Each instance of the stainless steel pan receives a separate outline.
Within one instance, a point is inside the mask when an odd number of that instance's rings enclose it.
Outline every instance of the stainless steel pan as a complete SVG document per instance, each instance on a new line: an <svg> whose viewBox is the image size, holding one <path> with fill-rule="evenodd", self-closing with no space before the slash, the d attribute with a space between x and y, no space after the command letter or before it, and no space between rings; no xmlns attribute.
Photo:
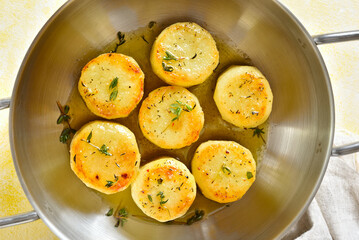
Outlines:
<svg viewBox="0 0 359 240"><path fill-rule="evenodd" d="M281 236L290 225L300 217L312 200L321 182L331 155L348 153L359 149L359 143L343 148L332 148L334 128L334 107L331 87L327 71L316 44L358 39L359 31L311 37L294 16L276 1L258 0L202 0L198 1L180 0L173 1L155 0L150 1L136 0L129 1L113 0L74 0L66 3L45 25L32 44L23 62L18 75L11 100L1 101L1 107L10 107L10 137L13 160L22 186L35 211L22 215L0 220L2 226L15 224L41 218L57 236L63 239L156 239L160 238L173 239L269 239ZM229 39L250 56L255 66L262 70L270 81L275 98L272 115L269 120L270 128L266 153L256 182L242 200L202 222L190 226L156 225L130 219L124 228L113 228L113 220L104 216L107 209L99 196L79 182L69 168L65 146L59 144L58 137L61 130L53 121L59 116L54 101L65 102L77 81L78 73L85 61L102 52L109 42L113 41L118 30L129 31L145 26L149 21L168 23L185 20L205 23L208 30Z"/></svg>

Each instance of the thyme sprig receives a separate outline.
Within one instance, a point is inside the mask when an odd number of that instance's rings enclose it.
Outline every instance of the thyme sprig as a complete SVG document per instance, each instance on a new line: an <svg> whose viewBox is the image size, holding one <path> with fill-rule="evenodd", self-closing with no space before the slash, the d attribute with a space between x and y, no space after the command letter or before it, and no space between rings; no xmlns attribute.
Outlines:
<svg viewBox="0 0 359 240"><path fill-rule="evenodd" d="M256 136L259 138L261 138L265 144L266 144L265 138L264 140L262 133L263 134L264 134L266 133L262 130L265 128L254 127L256 128L251 128L249 129L254 130L253 133L253 137Z"/></svg>
<svg viewBox="0 0 359 240"><path fill-rule="evenodd" d="M114 175L114 181L106 180L107 184L104 186L108 188L113 186L114 183L118 181L118 176Z"/></svg>
<svg viewBox="0 0 359 240"><path fill-rule="evenodd" d="M193 107L192 107L187 104L182 102L178 100L176 100L176 102L170 105L169 111L176 115L175 116L171 121L169 124L161 133L165 132L172 123L176 120L178 120L182 112L182 111L189 112L190 112L195 109L196 105L195 103Z"/></svg>
<svg viewBox="0 0 359 240"><path fill-rule="evenodd" d="M193 224L193 223L201 220L202 219L203 219L205 213L204 210L197 210L196 208L195 213L192 217L188 218L186 224L189 225Z"/></svg>
<svg viewBox="0 0 359 240"><path fill-rule="evenodd" d="M172 52L166 51L165 50L166 56L163 57L163 60L175 60L175 61L179 59L171 53Z"/></svg>
<svg viewBox="0 0 359 240"><path fill-rule="evenodd" d="M69 120L72 118L68 115L69 109L70 109L68 105L62 106L59 101L56 101L57 105L60 112L60 115L57 120L57 124L65 123L67 126L67 127L63 129L61 133L59 138L60 142L65 143L63 144L67 143L68 139L70 139L71 135L76 133L76 130L72 128L71 128Z"/></svg>
<svg viewBox="0 0 359 240"><path fill-rule="evenodd" d="M92 130L87 137L86 141L85 139L80 139L80 140L85 142L87 143L98 150L99 152L108 156L112 156L112 154L108 152L109 148L110 147L108 147L104 144L100 147L97 146L91 143L92 134Z"/></svg>
<svg viewBox="0 0 359 240"><path fill-rule="evenodd" d="M155 196L159 196L160 198L160 205L163 206L163 204L167 203L169 199L165 200L164 199L165 197L163 192L161 191Z"/></svg>
<svg viewBox="0 0 359 240"><path fill-rule="evenodd" d="M127 222L128 216L129 215L126 209L127 208L121 208L120 211L119 209L115 215L116 220L117 218L117 224L116 222L115 227L119 227L119 226L123 227L124 223Z"/></svg>
<svg viewBox="0 0 359 240"><path fill-rule="evenodd" d="M173 114L177 115L170 121L174 122L172 121L178 120L182 112L182 111L191 112L196 106L196 104L192 107L187 104L182 102L178 100L176 100L176 103L171 104L170 106L170 110Z"/></svg>
<svg viewBox="0 0 359 240"><path fill-rule="evenodd" d="M117 52L118 47L125 43L126 42L125 38L125 34L123 34L119 31L117 34L117 36L119 41L120 42L116 43L116 46L114 50L110 52L113 52L111 53Z"/></svg>

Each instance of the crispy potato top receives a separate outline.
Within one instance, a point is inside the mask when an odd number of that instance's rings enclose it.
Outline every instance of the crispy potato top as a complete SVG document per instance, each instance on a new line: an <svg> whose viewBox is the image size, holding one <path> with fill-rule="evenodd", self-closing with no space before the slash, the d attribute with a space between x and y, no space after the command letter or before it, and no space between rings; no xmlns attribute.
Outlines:
<svg viewBox="0 0 359 240"><path fill-rule="evenodd" d="M163 30L154 43L151 52L150 60L154 73L164 81L171 85L187 87L199 84L205 81L212 73L219 63L219 53L217 49L216 44L209 32L208 32L196 23L186 22L181 22L172 25Z"/></svg>
<svg viewBox="0 0 359 240"><path fill-rule="evenodd" d="M197 98L193 94L183 87L169 86L156 89L150 93L148 97L142 103L139 114L139 122L142 132L146 138L158 146L167 149L176 149L188 146L197 140L204 124L204 114Z"/></svg>
<svg viewBox="0 0 359 240"><path fill-rule="evenodd" d="M101 117L109 119L120 118L128 116L130 113L137 105L142 98L144 85L144 74L135 60L131 57L117 53L106 53L108 54L103 54L91 60L82 70L80 79L78 85L78 89L88 108L95 114Z"/></svg>
<svg viewBox="0 0 359 240"><path fill-rule="evenodd" d="M270 114L272 107L273 96L268 82L261 72L257 68L249 66L232 66L223 73L221 75L218 79L214 95L214 99L223 119L239 127L246 128L256 127L266 121Z"/></svg>
<svg viewBox="0 0 359 240"><path fill-rule="evenodd" d="M72 140L70 148L70 160L71 168L78 177L89 187L104 193L109 194L115 193L126 189L137 176L140 163L140 155L134 134L128 129L120 124L103 121L94 121L85 125L77 132Z"/></svg>
<svg viewBox="0 0 359 240"><path fill-rule="evenodd" d="M255 180L256 174L256 163L254 160L250 151L234 141L208 141L200 145L196 151L192 161L192 172L200 189L205 197L220 203L226 203L235 201L241 198L247 191Z"/></svg>
<svg viewBox="0 0 359 240"><path fill-rule="evenodd" d="M166 157L151 162L142 167L141 167L139 175L133 184L131 190L132 197L139 208L147 215L161 222L169 221L178 218L185 214L195 199L196 193L196 185L194 177L183 163L173 158Z"/></svg>

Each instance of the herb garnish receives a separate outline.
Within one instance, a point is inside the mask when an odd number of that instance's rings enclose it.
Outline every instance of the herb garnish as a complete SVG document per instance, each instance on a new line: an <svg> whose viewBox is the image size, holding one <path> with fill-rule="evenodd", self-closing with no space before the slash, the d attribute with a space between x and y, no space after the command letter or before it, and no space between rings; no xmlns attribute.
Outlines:
<svg viewBox="0 0 359 240"><path fill-rule="evenodd" d="M69 106L67 105L65 105L63 109L63 111L62 113L60 106L59 108L61 112L61 114L57 120L57 124L61 124L64 121L68 122L66 121L70 120L70 116L66 114L69 112Z"/></svg>
<svg viewBox="0 0 359 240"><path fill-rule="evenodd" d="M187 104L184 103L178 100L176 100L176 103L171 104L170 107L170 111L176 115L177 116L172 119L172 122L179 119L180 115L182 111L182 110L188 112L192 111L196 106L196 104L192 107Z"/></svg>
<svg viewBox="0 0 359 240"><path fill-rule="evenodd" d="M169 111L176 115L171 121L169 125L162 131L162 133L165 132L172 123L173 122L176 120L178 120L182 112L182 111L189 112L193 110L196 106L196 104L192 107L187 104L184 103L178 100L175 101L177 102L172 104L171 103Z"/></svg>
<svg viewBox="0 0 359 240"><path fill-rule="evenodd" d="M92 136L92 131L91 131L86 140L88 142L86 143L90 143Z"/></svg>
<svg viewBox="0 0 359 240"><path fill-rule="evenodd" d="M142 35L141 38L148 44L150 43L146 40L144 35Z"/></svg>
<svg viewBox="0 0 359 240"><path fill-rule="evenodd" d="M106 182L108 183L104 186L108 188L113 186L114 182L112 181L107 180Z"/></svg>
<svg viewBox="0 0 359 240"><path fill-rule="evenodd" d="M108 152L109 148L110 147L108 147L104 144L100 147L97 146L91 143L92 134L92 130L87 137L87 138L85 141L84 139L80 139L80 140L85 142L87 143L98 150L100 152L108 156L112 156L112 154Z"/></svg>
<svg viewBox="0 0 359 240"><path fill-rule="evenodd" d="M57 120L57 124L66 123L68 127L63 129L61 133L59 138L60 142L64 143L68 143L67 142L70 137L70 135L76 133L76 130L72 129L70 125L69 120L71 119L69 115L68 116L69 109L70 109L68 105L62 106L58 100L57 102L56 102L61 114L60 115Z"/></svg>
<svg viewBox="0 0 359 240"><path fill-rule="evenodd" d="M147 195L150 202L153 202L152 196L148 194L149 195Z"/></svg>
<svg viewBox="0 0 359 240"><path fill-rule="evenodd" d="M67 141L70 137L71 132L73 135L76 131L76 130L69 128L65 128L61 133L59 138L60 142L65 143L67 143Z"/></svg>
<svg viewBox="0 0 359 240"><path fill-rule="evenodd" d="M165 202L164 199L165 197L162 191L161 191L155 196L159 196L160 198L160 204L161 206L166 203L168 202L166 201L170 200L168 198Z"/></svg>
<svg viewBox="0 0 359 240"><path fill-rule="evenodd" d="M125 38L125 34L123 34L119 31L117 34L118 40L119 38L119 43L117 43L115 48L112 52L111 50L112 53L117 52L118 47L125 43L126 42Z"/></svg>
<svg viewBox="0 0 359 240"><path fill-rule="evenodd" d="M113 214L113 208L109 209L109 210L106 214L106 216L112 216Z"/></svg>
<svg viewBox="0 0 359 240"><path fill-rule="evenodd" d="M174 70L172 66L168 66L163 62L162 61L162 66L164 70L164 71L171 72Z"/></svg>
<svg viewBox="0 0 359 240"><path fill-rule="evenodd" d="M163 60L167 61L169 60L173 60L175 61L179 59L171 53L172 52L166 51L165 50L166 56L163 57ZM162 62L162 66L164 70L164 71L171 72L174 70L172 66L165 65L167 64L163 61Z"/></svg>
<svg viewBox="0 0 359 240"><path fill-rule="evenodd" d="M223 164L221 168L224 173L228 173L228 175L231 174L231 170Z"/></svg>
<svg viewBox="0 0 359 240"><path fill-rule="evenodd" d="M114 175L114 181L112 181L106 180L107 184L104 186L108 188L113 186L114 183L118 181L118 176Z"/></svg>
<svg viewBox="0 0 359 240"><path fill-rule="evenodd" d="M121 226L122 228L125 222L126 222L128 217L128 213L126 209L124 208L123 208L121 209L115 214L115 218L118 220L116 224L115 223L115 227Z"/></svg>
<svg viewBox="0 0 359 240"><path fill-rule="evenodd" d="M150 21L148 25L148 28L152 28L156 23L155 21Z"/></svg>
<svg viewBox="0 0 359 240"><path fill-rule="evenodd" d="M176 60L174 61L178 60L178 58L174 56L171 52L167 51L165 51L166 55L166 56L163 57L163 60Z"/></svg>
<svg viewBox="0 0 359 240"><path fill-rule="evenodd" d="M109 147L107 147L104 143L99 150L100 152L108 156L112 156L112 154L110 153L108 153Z"/></svg>
<svg viewBox="0 0 359 240"><path fill-rule="evenodd" d="M115 100L118 94L118 77L115 77L110 84L109 89L109 90L113 90L112 91L110 95L110 101L111 101Z"/></svg>
<svg viewBox="0 0 359 240"><path fill-rule="evenodd" d="M266 145L266 142L263 137L262 134L264 134L264 133L263 129L265 128L254 127L256 128L251 128L249 129L254 130L253 135L253 137L256 136L259 138L260 137Z"/></svg>
<svg viewBox="0 0 359 240"><path fill-rule="evenodd" d="M205 213L204 214L204 210L197 210L196 208L195 213L192 217L191 217L188 219L186 224L189 225L193 224L195 222L200 221L203 217Z"/></svg>
<svg viewBox="0 0 359 240"><path fill-rule="evenodd" d="M253 178L253 176L252 172L249 172L249 171L245 174L247 175L247 179L249 179Z"/></svg>

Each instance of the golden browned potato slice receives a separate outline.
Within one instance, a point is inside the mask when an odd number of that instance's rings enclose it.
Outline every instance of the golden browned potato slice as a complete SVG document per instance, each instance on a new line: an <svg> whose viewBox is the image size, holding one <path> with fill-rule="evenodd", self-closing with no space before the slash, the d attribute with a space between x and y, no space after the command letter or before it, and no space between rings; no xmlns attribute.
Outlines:
<svg viewBox="0 0 359 240"><path fill-rule="evenodd" d="M192 161L192 172L200 189L205 197L220 203L227 203L235 201L241 198L247 191L255 180L256 174L256 164L250 151L237 143L232 141L208 141L200 145L196 151Z"/></svg>
<svg viewBox="0 0 359 240"><path fill-rule="evenodd" d="M142 98L144 85L144 74L135 60L128 56L116 53L107 53L99 56L90 61L82 70L81 76L78 85L78 89L88 108L95 114L101 117L109 119L127 117L130 113L135 108Z"/></svg>
<svg viewBox="0 0 359 240"><path fill-rule="evenodd" d="M131 189L132 198L140 209L148 216L162 222L173 220L184 215L192 204L196 196L196 185L194 177L183 163L173 158L166 157L151 162L140 168L140 172L134 183L132 184Z"/></svg>
<svg viewBox="0 0 359 240"><path fill-rule="evenodd" d="M124 190L128 187L138 174L140 162L140 155L134 134L128 129L120 124L103 121L93 121L83 126L75 135L71 143L70 150L70 160L71 168L80 179L89 187L97 190L103 193L110 194Z"/></svg>
<svg viewBox="0 0 359 240"><path fill-rule="evenodd" d="M223 73L221 75L218 79L214 95L214 100L223 119L236 126L243 128L248 128L255 127L265 122L271 113L273 98L272 92L269 84L265 77L257 68L249 66L232 66Z"/></svg>
<svg viewBox="0 0 359 240"><path fill-rule="evenodd" d="M139 113L139 122L141 130L145 137L153 143L162 148L169 149L178 149L189 145L198 140L198 138L204 123L204 115L202 109L196 96L184 88L175 86L168 86L156 89L150 93L148 97L142 103Z"/></svg>
<svg viewBox="0 0 359 240"><path fill-rule="evenodd" d="M205 81L212 73L219 63L219 53L217 49L216 44L210 33L197 24L189 22L181 22L172 25L163 30L154 43L150 57L152 67L155 74L168 84L187 87L199 84Z"/></svg>

